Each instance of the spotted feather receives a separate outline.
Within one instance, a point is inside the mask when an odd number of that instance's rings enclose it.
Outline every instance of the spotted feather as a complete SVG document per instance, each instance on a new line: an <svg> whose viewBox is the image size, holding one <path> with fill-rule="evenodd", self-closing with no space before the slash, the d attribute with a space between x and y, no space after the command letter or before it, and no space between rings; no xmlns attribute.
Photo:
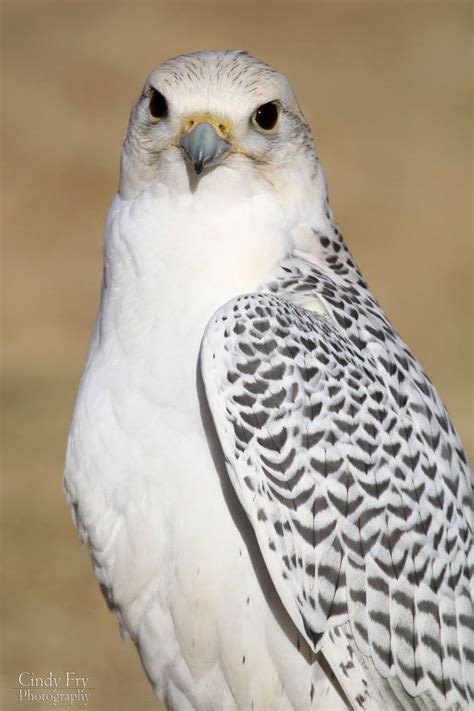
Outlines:
<svg viewBox="0 0 474 711"><path fill-rule="evenodd" d="M443 404L424 372L390 324L367 287L336 229L334 236L318 235L326 260L318 266L295 256L284 262L260 292L238 297L226 304L210 320L203 340L201 365L206 391L233 485L254 528L263 557L280 596L294 622L315 651L325 649L328 634L342 629L361 665L382 683L379 699L394 694L405 709L412 698L420 698L420 707L467 708L474 700L474 642L472 516L473 507L471 474L460 442Z"/></svg>

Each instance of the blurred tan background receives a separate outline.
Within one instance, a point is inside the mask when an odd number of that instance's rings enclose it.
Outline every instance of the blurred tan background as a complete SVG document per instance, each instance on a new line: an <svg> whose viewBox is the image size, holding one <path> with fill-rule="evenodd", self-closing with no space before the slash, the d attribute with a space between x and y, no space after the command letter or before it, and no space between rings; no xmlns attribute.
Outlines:
<svg viewBox="0 0 474 711"><path fill-rule="evenodd" d="M313 129L328 179L332 205L346 239L382 305L437 385L472 457L472 412L471 213L470 2L355 0L259 3L245 2L53 2L16 0L2 3L3 151L3 401L3 608L1 709L25 708L16 699L17 676L21 671L88 676L94 689L88 708L94 711L144 711L158 708L131 644L120 642L117 624L102 599L85 550L81 550L62 496L63 454L72 407L98 300L101 272L101 236L106 213L117 184L119 155L130 108L150 68L172 55L205 48L245 48L289 75Z"/></svg>

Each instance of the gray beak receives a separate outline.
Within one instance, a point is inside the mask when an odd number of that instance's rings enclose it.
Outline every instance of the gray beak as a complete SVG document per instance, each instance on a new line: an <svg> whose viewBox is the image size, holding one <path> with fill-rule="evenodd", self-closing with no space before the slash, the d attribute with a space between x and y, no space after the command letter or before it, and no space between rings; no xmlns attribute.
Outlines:
<svg viewBox="0 0 474 711"><path fill-rule="evenodd" d="M216 162L223 154L229 150L229 144L218 136L217 132L211 124L207 122L203 122L199 124L183 137L180 144L186 155L193 165L196 174L200 174L206 165Z"/></svg>

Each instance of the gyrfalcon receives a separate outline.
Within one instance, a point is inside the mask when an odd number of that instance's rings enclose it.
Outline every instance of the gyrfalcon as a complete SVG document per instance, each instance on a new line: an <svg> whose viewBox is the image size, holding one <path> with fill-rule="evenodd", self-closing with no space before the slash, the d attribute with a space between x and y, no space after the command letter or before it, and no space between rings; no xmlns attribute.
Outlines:
<svg viewBox="0 0 474 711"><path fill-rule="evenodd" d="M309 128L287 79L271 67L241 51L208 51L173 58L152 71L132 111L122 153L120 184L106 223L103 285L99 310L80 387L68 443L64 488L82 540L88 544L97 578L124 634L132 638L157 694L173 709L262 710L472 708L474 694L472 480L462 445L436 390L382 311L343 241L328 203L326 183Z"/></svg>

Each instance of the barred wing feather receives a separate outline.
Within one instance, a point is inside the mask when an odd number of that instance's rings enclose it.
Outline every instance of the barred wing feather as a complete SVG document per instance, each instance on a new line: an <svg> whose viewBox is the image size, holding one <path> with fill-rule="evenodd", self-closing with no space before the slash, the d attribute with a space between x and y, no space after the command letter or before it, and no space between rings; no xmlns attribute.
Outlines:
<svg viewBox="0 0 474 711"><path fill-rule="evenodd" d="M265 563L289 615L316 652L324 645L324 633L349 623L357 654L368 659L382 679L397 677L409 698L423 694L441 708L469 706L473 698L474 672L474 623L472 597L472 555L471 496L469 473L456 436L440 400L419 367L395 334L391 339L367 337L370 329L359 328L356 340L333 314L310 312L281 295L260 293L238 297L221 308L210 321L203 339L201 365L207 395L232 482L254 529ZM417 365L402 372L394 355Z"/></svg>

